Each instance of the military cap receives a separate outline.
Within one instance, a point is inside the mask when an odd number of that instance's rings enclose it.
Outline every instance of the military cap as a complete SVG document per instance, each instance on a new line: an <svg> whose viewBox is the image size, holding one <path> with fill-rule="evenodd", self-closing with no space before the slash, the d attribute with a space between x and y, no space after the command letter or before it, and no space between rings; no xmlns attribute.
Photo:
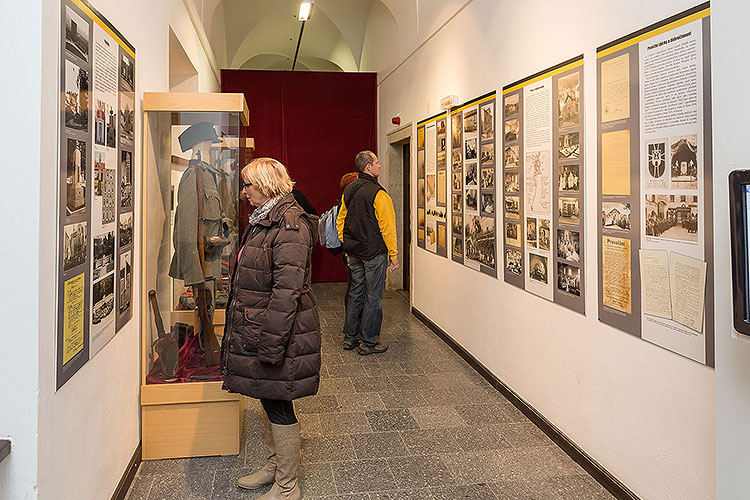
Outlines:
<svg viewBox="0 0 750 500"><path fill-rule="evenodd" d="M192 125L179 135L178 139L182 150L184 152L193 147L200 142L209 141L216 143L221 142L217 136L213 124L209 122L199 122Z"/></svg>

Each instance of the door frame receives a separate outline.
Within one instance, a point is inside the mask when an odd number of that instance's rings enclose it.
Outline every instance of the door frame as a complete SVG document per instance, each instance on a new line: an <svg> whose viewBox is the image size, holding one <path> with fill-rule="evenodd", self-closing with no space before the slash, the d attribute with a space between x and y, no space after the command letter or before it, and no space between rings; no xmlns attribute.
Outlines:
<svg viewBox="0 0 750 500"><path fill-rule="evenodd" d="M404 201L405 197L404 184L403 146L408 143L410 150L409 180L411 177L412 166L414 161L413 126L413 122L409 122L386 134L388 164L388 190L393 202L396 218L396 228L400 260L407 260L412 263L412 249L414 238L412 237L412 245L404 247ZM403 284L408 283L408 290L413 289L413 273L411 269L406 269L402 266L401 271L395 275L389 273L388 288L396 290L404 288ZM410 206L407 220L413 235L412 210ZM409 196L410 202L412 198L410 191ZM411 182L407 188L411 190Z"/></svg>

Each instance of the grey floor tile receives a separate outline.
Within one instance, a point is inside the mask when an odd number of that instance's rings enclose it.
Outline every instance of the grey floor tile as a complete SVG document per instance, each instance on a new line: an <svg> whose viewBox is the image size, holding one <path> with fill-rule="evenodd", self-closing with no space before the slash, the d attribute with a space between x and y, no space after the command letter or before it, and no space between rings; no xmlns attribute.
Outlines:
<svg viewBox="0 0 750 500"><path fill-rule="evenodd" d="M321 414L320 418L323 436L372 432L367 416L364 412L350 412L352 413L328 414Z"/></svg>
<svg viewBox="0 0 750 500"><path fill-rule="evenodd" d="M320 414L308 414L306 415L297 415L297 418L300 423L301 429L301 438L307 438L322 437L323 435L320 418Z"/></svg>
<svg viewBox="0 0 750 500"><path fill-rule="evenodd" d="M503 426L495 426L454 428L453 433L462 451L479 451L508 448L512 446L505 438L503 431Z"/></svg>
<svg viewBox="0 0 750 500"><path fill-rule="evenodd" d="M332 436L313 438L307 438L302 440L302 460L308 463L353 460L357 458L354 448L350 439L346 434L341 436Z"/></svg>
<svg viewBox="0 0 750 500"><path fill-rule="evenodd" d="M373 431L382 431L401 430L416 429L417 425L409 410L403 409L395 409L391 410L369 411L365 413Z"/></svg>
<svg viewBox="0 0 750 500"><path fill-rule="evenodd" d="M466 405L456 406L455 408L458 413L469 426L474 426L479 427L513 421L508 416L506 411L501 404L479 404L477 405Z"/></svg>
<svg viewBox="0 0 750 500"><path fill-rule="evenodd" d="M359 493L357 494L351 494L330 496L310 497L305 497L305 500L370 500L370 497L368 493Z"/></svg>
<svg viewBox="0 0 750 500"><path fill-rule="evenodd" d="M136 476L131 485L126 496L126 500L146 500L150 491L152 484L154 480L154 476L148 475L150 476Z"/></svg>
<svg viewBox="0 0 750 500"><path fill-rule="evenodd" d="M388 462L398 487L404 489L444 485L453 483L454 479L450 472L439 456L411 456L409 457L401 457L389 458Z"/></svg>
<svg viewBox="0 0 750 500"><path fill-rule="evenodd" d="M588 474L557 477L548 480L536 487L542 486L550 494L549 498L560 499L560 500L574 498L578 500L613 500L614 498L607 490L598 483Z"/></svg>
<svg viewBox="0 0 750 500"><path fill-rule="evenodd" d="M434 500L497 500L497 498L488 484L474 484L472 485L455 485L440 487L434 487L430 488Z"/></svg>
<svg viewBox="0 0 750 500"><path fill-rule="evenodd" d="M510 481L537 481L555 477L570 475L578 475L585 472L570 458L555 446L532 448L510 448L502 450L498 450L496 459L504 475L504 479Z"/></svg>
<svg viewBox="0 0 750 500"><path fill-rule="evenodd" d="M419 407L410 409L411 414L420 429L445 428L459 427L465 425L464 421L452 406L438 406L434 407Z"/></svg>
<svg viewBox="0 0 750 500"><path fill-rule="evenodd" d="M383 432L361 434L355 434L350 436L356 453L356 458L360 460L368 459L394 457L408 455L408 450L397 431Z"/></svg>
<svg viewBox="0 0 750 500"><path fill-rule="evenodd" d="M390 375L389 378L393 387L393 390L402 391L427 390L432 389L432 383L429 375Z"/></svg>
<svg viewBox="0 0 750 500"><path fill-rule="evenodd" d="M217 500L243 500L247 499L254 500L259 498L270 489L270 485L259 488L255 490L245 490L237 486L237 480L241 477L255 472L256 468L244 468L240 469L230 469L217 471L214 480L211 498Z"/></svg>
<svg viewBox="0 0 750 500"><path fill-rule="evenodd" d="M452 429L430 429L426 430L413 430L401 431L401 436L411 455L437 455L460 452L461 448L455 437L454 433Z"/></svg>
<svg viewBox="0 0 750 500"><path fill-rule="evenodd" d="M335 484L337 489L340 494L356 493L374 491L394 490L397 489L393 476L385 459L375 459L373 460L361 460L335 463L331 464Z"/></svg>
<svg viewBox="0 0 750 500"><path fill-rule="evenodd" d="M405 391L393 392L381 392L379 395L384 404L386 409L411 408L428 405L418 390L416 391L403 390Z"/></svg>
<svg viewBox="0 0 750 500"><path fill-rule="evenodd" d="M377 410L384 410L386 408L381 398L379 393L355 393L353 394L342 394L337 396L339 403L342 412L368 411Z"/></svg>
<svg viewBox="0 0 750 500"><path fill-rule="evenodd" d="M503 436L512 447L528 447L549 446L554 444L552 440L543 433L537 426L530 422L522 422L518 423L501 424L498 427Z"/></svg>
<svg viewBox="0 0 750 500"><path fill-rule="evenodd" d="M328 366L328 370L331 377L363 377L367 376L364 365L362 363L354 362L349 362L341 364Z"/></svg>
<svg viewBox="0 0 750 500"><path fill-rule="evenodd" d="M374 492L370 493L370 500L430 500L433 498L432 494L428 488L423 489L400 490L394 491Z"/></svg>
<svg viewBox="0 0 750 500"><path fill-rule="evenodd" d="M309 464L303 462L300 468L299 475L299 481L302 498L318 496L334 495L338 493L335 487L330 463L315 463Z"/></svg>
<svg viewBox="0 0 750 500"><path fill-rule="evenodd" d="M297 414L328 413L336 413L340 411L339 403L335 395L316 395L295 400L294 407Z"/></svg>
<svg viewBox="0 0 750 500"><path fill-rule="evenodd" d="M151 500L199 500L210 499L213 487L214 477L216 472L213 470L198 469L192 470L183 475L159 475L155 476L148 498Z"/></svg>
<svg viewBox="0 0 750 500"><path fill-rule="evenodd" d="M332 378L321 379L318 394L321 395L333 395L350 393L354 393L354 387L350 378Z"/></svg>
<svg viewBox="0 0 750 500"><path fill-rule="evenodd" d="M405 373L400 363L394 362L382 362L375 364L376 363L364 365L366 375L370 377L381 376L389 376L404 375Z"/></svg>
<svg viewBox="0 0 750 500"><path fill-rule="evenodd" d="M360 393L369 392L385 392L395 389L387 376L371 377L363 376L365 377L352 377L352 383L356 392Z"/></svg>
<svg viewBox="0 0 750 500"><path fill-rule="evenodd" d="M502 468L498 457L499 453L496 449L491 451L469 452L458 453L443 455L441 458L453 475L455 480L455 484L461 485L483 483L492 483L502 481L506 479L505 472Z"/></svg>

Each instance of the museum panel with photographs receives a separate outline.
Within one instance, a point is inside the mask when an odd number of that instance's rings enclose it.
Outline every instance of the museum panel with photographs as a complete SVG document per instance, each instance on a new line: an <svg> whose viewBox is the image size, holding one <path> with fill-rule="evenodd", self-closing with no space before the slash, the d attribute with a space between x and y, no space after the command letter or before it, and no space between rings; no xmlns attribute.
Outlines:
<svg viewBox="0 0 750 500"><path fill-rule="evenodd" d="M132 316L132 251L123 252L121 220L125 212L130 212L128 244L133 240L133 163L135 126L134 87L135 48L86 0L62 0L61 5L60 74L60 123L59 228L58 289L56 351L56 377L58 389L101 349Z"/></svg>

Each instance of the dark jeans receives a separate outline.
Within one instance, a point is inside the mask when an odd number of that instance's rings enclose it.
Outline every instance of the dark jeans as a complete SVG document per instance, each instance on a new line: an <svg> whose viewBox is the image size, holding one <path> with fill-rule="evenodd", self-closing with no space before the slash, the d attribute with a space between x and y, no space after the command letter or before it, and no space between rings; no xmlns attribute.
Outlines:
<svg viewBox="0 0 750 500"><path fill-rule="evenodd" d="M359 341L366 346L373 346L378 343L382 321L382 304L388 260L387 254L382 254L368 260L364 260L349 256L349 267L351 271L349 298L344 327L345 341L352 343Z"/></svg>
<svg viewBox="0 0 750 500"><path fill-rule="evenodd" d="M345 306L345 310L348 310L350 292L352 280L352 274L349 266L347 254L343 254L343 262L348 276L347 281L347 285L344 300ZM360 323L360 329L356 332L355 338L359 338L361 330L361 320L362 316L361 312L359 317Z"/></svg>
<svg viewBox="0 0 750 500"><path fill-rule="evenodd" d="M292 401L275 400L267 399L260 399L262 405L271 423L279 425L291 425L297 423L297 418L296 418Z"/></svg>

